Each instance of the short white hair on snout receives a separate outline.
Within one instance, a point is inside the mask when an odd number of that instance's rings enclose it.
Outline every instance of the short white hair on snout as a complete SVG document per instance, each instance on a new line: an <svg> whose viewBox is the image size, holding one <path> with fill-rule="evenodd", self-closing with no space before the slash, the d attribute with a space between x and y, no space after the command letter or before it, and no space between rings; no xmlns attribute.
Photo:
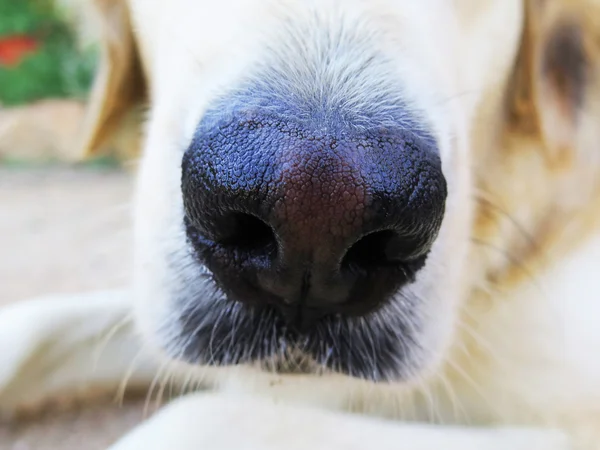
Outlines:
<svg viewBox="0 0 600 450"><path fill-rule="evenodd" d="M144 0L133 0L133 19L142 44L155 49L146 58L151 71L150 92L152 103L136 198L135 289L137 324L149 343L170 357L201 365L215 362L254 365L249 349L236 342L236 333L268 334L257 325L270 318L250 319L244 305L227 300L227 292L194 249L185 225L186 210L182 193L182 161L201 128L218 122L218 114L261 114L267 111L285 120L312 120L311 111L343 115L353 130L398 129L433 140L448 190L443 220L423 266L415 273L414 280L397 291L382 307L366 316L342 322L343 333L354 337L355 358L369 360L362 370L346 367L343 374L399 382L416 381L434 372L450 346L463 291L464 262L468 246L471 219L470 164L467 127L480 94L497 81L489 73L510 65L519 30L515 24L514 35L503 28L508 40L496 54L495 68L473 66L470 61L486 59L469 34L483 31L462 28L465 11L472 9L467 0L343 0L296 1L254 0L230 0L219 2L175 0L170 3L168 16L158 16L159 9L144 8ZM500 8L494 1L477 10L492 17L487 24L490 32L519 19L518 1L510 0ZM302 346L273 330L277 340L263 344L270 349L258 354L269 358L302 351ZM376 344L384 337L399 349L384 365L377 366ZM340 364L325 365L319 357L308 370L336 371ZM323 352L335 352L335 331L325 330L332 348ZM209 347L198 353L193 348L201 344ZM209 334L199 340L200 330ZM226 366L210 373L230 370Z"/></svg>

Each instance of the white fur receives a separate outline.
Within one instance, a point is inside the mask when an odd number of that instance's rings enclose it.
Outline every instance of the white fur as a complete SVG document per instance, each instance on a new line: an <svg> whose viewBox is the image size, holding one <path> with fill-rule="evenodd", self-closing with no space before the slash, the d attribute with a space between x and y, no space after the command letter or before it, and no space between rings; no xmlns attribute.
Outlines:
<svg viewBox="0 0 600 450"><path fill-rule="evenodd" d="M178 311L170 303L174 300L167 290L190 293L184 295L194 301L211 289L198 276L199 271L188 249L182 228L183 210L180 188L180 159L203 113L213 99L257 70L260 76L269 77L284 65L284 76L296 77L291 84L299 90L299 95L309 97L312 91L309 66L319 64L321 31L314 23L320 23L334 35L345 29L353 45L348 53L334 48L329 55L331 62L317 81L335 84L334 89L361 109L376 97L377 91L395 85L411 113L420 118L437 139L449 190L445 216L440 234L416 282L409 288L410 295L420 299L415 314L423 319L424 329L419 338L422 348L414 357L423 373L434 370L452 339L457 304L463 296L461 278L468 248L471 198L468 146L468 109L464 93L470 89L455 60L461 53L461 36L455 6L444 0L408 1L321 0L304 2L268 0L219 4L178 0L169 5L169 17L150 17L156 11L144 2L133 2L134 20L138 27L142 42L146 42L145 28L159 43L151 58L157 75L152 88L153 101L144 158L140 168L136 209L136 269L134 289L138 322L146 339L158 348L171 346ZM374 70L368 68L363 78L338 83L350 65L373 55L386 57ZM163 48L159 45L174 40L186 43L179 49ZM168 268L167 255L176 255L176 268ZM169 66L178 70L165 71L157 68ZM507 8L508 19L513 17L513 9ZM389 315L397 314L391 305Z"/></svg>
<svg viewBox="0 0 600 450"><path fill-rule="evenodd" d="M600 364L593 354L600 346L599 307L600 278L593 274L600 254L600 236L585 248L578 249L516 292L498 293L493 307L469 307L477 340L488 357L471 359L452 376L442 370L463 326L458 319L469 284L468 250L471 195L469 144L481 102L499 103L498 89L506 82L520 38L522 17L520 0L287 0L169 1L166 9L156 0L131 0L134 22L150 73L152 106L138 185L135 214L135 280L132 292L100 294L91 298L61 298L20 305L0 312L0 342L11 342L0 365L0 411L7 412L61 392L87 376L92 385L116 390L137 352L132 325L124 326L109 339L96 372L87 372L96 337L106 333L127 317L128 306L134 303L138 328L146 345L160 354L166 336L158 334L175 316L167 291L193 283L199 269L189 260L182 228L182 200L179 192L181 155L208 103L268 58L289 57L282 18L291 18L301 29L314 12L326 23L364 24L364 30L354 25L355 32L378 31L366 44L391 57L387 70L362 80L371 88L392 78L401 83L411 109L430 126L439 142L443 165L449 185L448 211L432 254L413 288L423 301L421 314L428 319L420 338L424 348L419 376L407 383L377 385L340 376L283 376L245 368L214 369L170 364L175 381L185 385L191 379L214 391L180 399L114 446L118 450L178 448L234 449L322 448L501 449L541 449L600 448ZM159 367L145 361L133 371L133 381L149 384ZM358 104L367 104L372 93L351 83L340 88ZM329 79L336 80L352 58L348 55L329 67ZM179 255L178 273L172 273L164 256ZM307 41L309 60L313 35L298 36ZM381 418L402 419L403 423L385 421ZM490 43L502 40L491 52ZM362 413L351 417L342 411ZM413 420L437 425L414 424Z"/></svg>

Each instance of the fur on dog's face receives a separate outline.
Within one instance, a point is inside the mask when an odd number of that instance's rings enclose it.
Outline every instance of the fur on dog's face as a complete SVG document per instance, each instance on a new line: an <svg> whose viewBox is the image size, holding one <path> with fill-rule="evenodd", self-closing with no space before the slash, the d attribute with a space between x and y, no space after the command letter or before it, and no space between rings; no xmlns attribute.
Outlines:
<svg viewBox="0 0 600 450"><path fill-rule="evenodd" d="M145 0L131 0L130 5L151 103L136 203L136 254L135 289L137 320L147 340L172 357L197 365L260 365L279 370L332 371L372 380L408 381L434 371L453 342L458 316L469 289L470 268L466 259L473 233L474 182L470 170L477 151L470 137L479 123L481 100L499 104L514 65L524 25L523 2L516 0L481 0L277 1L266 0L211 2L175 0L166 7L149 6ZM394 266L343 273L342 263L332 269L330 254L342 261L358 241L382 229L414 238ZM221 233L233 225L221 218L233 210L254 217L267 226L267 243L256 253L228 248ZM334 297L340 293L339 278L348 293L341 303L358 304L358 313L334 300L308 327L298 322L297 311L330 300L310 293L315 286ZM368 241L366 254L381 253L382 242ZM294 319L282 312L281 301L294 303ZM419 167L417 183L407 184L412 166ZM300 308L292 297L296 288L305 293ZM345 190L358 202L343 201ZM267 271L269 283L257 282ZM257 223L241 222L249 230Z"/></svg>
<svg viewBox="0 0 600 450"><path fill-rule="evenodd" d="M151 111L137 197L135 290L138 321L147 337L170 356L201 365L257 364L280 370L332 371L372 380L408 380L434 369L450 344L463 291L464 268L471 222L468 127L478 95L499 81L491 72L506 73L517 46L521 10L516 1L489 2L468 11L478 18L467 18L461 4L444 0L334 1L307 2L255 1L201 2L178 1L156 10L133 3L150 78ZM329 253L349 254L355 242L381 230L398 233L408 250L398 258L356 268L331 264ZM219 233L231 226L222 218L232 210L246 212L271 228L274 251L249 256L227 246ZM290 302L296 311L326 302L340 290L338 283L348 290L341 309L331 300L331 308L306 327L286 317L276 302ZM486 26L503 36L487 62L469 35ZM265 288L258 280L266 275L283 288ZM308 292L301 307L294 303L295 290ZM382 244L369 240L365 253L375 253ZM339 206L348 190L355 203ZM358 305L358 313L346 311L345 304ZM293 281L307 274L311 281Z"/></svg>

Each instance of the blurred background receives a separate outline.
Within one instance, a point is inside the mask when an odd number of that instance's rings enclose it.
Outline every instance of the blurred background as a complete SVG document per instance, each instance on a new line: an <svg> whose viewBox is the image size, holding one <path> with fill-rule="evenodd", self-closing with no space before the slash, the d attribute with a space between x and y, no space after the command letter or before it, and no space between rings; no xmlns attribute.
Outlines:
<svg viewBox="0 0 600 450"><path fill-rule="evenodd" d="M127 282L129 263L129 207L132 177L118 161L106 156L83 162L77 145L88 93L93 82L98 52L91 33L80 33L88 25L77 9L85 0L60 1L44 0L0 0L0 306L49 293L75 292L123 286ZM0 450L102 449L142 418L143 401L133 401L120 408L108 399L91 407L71 407L61 413L50 411L38 417L11 424L0 422Z"/></svg>

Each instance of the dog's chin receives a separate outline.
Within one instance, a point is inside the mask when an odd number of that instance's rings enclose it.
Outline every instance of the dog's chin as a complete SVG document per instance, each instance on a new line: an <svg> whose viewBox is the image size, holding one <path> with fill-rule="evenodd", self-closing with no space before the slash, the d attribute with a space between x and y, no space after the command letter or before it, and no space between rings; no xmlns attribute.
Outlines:
<svg viewBox="0 0 600 450"><path fill-rule="evenodd" d="M270 372L323 374L336 373L375 382L397 382L412 379L419 370L419 362L423 356L418 339L420 324L417 316L410 312L419 310L417 306L419 299L402 290L379 309L363 317L348 317L333 315L324 317L307 331L300 331L289 326L276 309L268 306L263 307L251 306L230 300L207 280L201 294L177 299L177 320L168 324L159 333L163 338L163 347L171 357L199 366L225 366L248 365L260 367Z"/></svg>

